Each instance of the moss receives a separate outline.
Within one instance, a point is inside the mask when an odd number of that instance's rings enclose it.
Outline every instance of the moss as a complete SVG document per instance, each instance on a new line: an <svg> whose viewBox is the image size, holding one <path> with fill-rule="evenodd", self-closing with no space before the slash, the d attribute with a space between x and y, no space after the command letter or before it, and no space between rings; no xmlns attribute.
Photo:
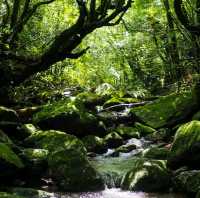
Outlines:
<svg viewBox="0 0 200 198"><path fill-rule="evenodd" d="M13 144L12 140L1 130L0 131L0 142L5 143L11 145Z"/></svg>
<svg viewBox="0 0 200 198"><path fill-rule="evenodd" d="M24 148L23 153L29 160L37 159L44 160L42 159L47 159L48 153L49 153L48 150L42 149L35 149L27 148L29 149L25 149Z"/></svg>
<svg viewBox="0 0 200 198"><path fill-rule="evenodd" d="M104 138L100 138L96 136L91 135L84 137L82 140L88 152L94 152L99 154L104 153L107 151L107 147L103 139Z"/></svg>
<svg viewBox="0 0 200 198"><path fill-rule="evenodd" d="M74 149L64 149L66 150L62 150L56 151L50 154L48 161L52 178L54 179L62 190L69 191L86 191L101 190L104 188L104 184L101 177L91 165L84 154Z"/></svg>
<svg viewBox="0 0 200 198"><path fill-rule="evenodd" d="M75 102L77 106L78 104L80 108L80 105L82 105L87 108L92 109L90 108L94 109L96 105L102 105L105 101L108 98L105 96L101 96L94 93L88 92L85 92L78 94L75 99Z"/></svg>
<svg viewBox="0 0 200 198"><path fill-rule="evenodd" d="M0 192L0 198L25 198L25 197L20 196L13 194L12 194L5 192Z"/></svg>
<svg viewBox="0 0 200 198"><path fill-rule="evenodd" d="M136 122L135 125L135 126L138 130L141 136L145 136L149 134L152 134L156 132L156 130L148 126L146 126L140 123Z"/></svg>
<svg viewBox="0 0 200 198"><path fill-rule="evenodd" d="M140 133L138 129L135 127L120 126L116 128L115 131L120 135L126 139L131 138L138 138L140 137Z"/></svg>
<svg viewBox="0 0 200 198"><path fill-rule="evenodd" d="M23 188L17 187L19 188L13 188L9 190L16 196L20 196L20 198L22 197L23 198L47 198L54 197L54 193L51 193L40 190L29 188ZM15 198L14 196L13 198Z"/></svg>
<svg viewBox="0 0 200 198"><path fill-rule="evenodd" d="M166 160L169 153L169 150L167 148L163 148L153 147L154 148L149 148L144 150L141 154L142 157L146 158L155 159L162 160Z"/></svg>
<svg viewBox="0 0 200 198"><path fill-rule="evenodd" d="M51 151L49 152L61 149L67 149L73 147L80 151L84 153L86 153L86 151L84 147L82 142L74 136L72 135L67 134L63 132L53 130L50 130L46 131L39 131L33 134L25 140L26 144L31 146L32 145L36 147L36 148L40 148L45 149Z"/></svg>
<svg viewBox="0 0 200 198"><path fill-rule="evenodd" d="M112 132L110 133L104 137L104 141L105 141L109 149L110 148L116 148L122 145L123 143L123 139L119 134L115 132Z"/></svg>
<svg viewBox="0 0 200 198"><path fill-rule="evenodd" d="M149 192L153 192L168 191L169 189L171 180L170 179L170 175L166 167L166 161L158 160L146 160L140 159L133 164L133 167L131 171L130 171L123 177L122 182L122 188L127 190L140 191Z"/></svg>
<svg viewBox="0 0 200 198"><path fill-rule="evenodd" d="M192 120L200 120L200 111L199 111L193 115Z"/></svg>
<svg viewBox="0 0 200 198"><path fill-rule="evenodd" d="M140 99L134 98L118 98L114 97L105 102L103 106L104 106L104 108L115 105L121 104L136 103L141 101Z"/></svg>
<svg viewBox="0 0 200 198"><path fill-rule="evenodd" d="M132 109L131 112L135 115L142 121L146 124L154 128L159 128L174 124L178 121L184 120L188 115L190 113L195 109L197 105L196 101L191 92L185 92L183 93L176 93L166 96L161 97L150 104L141 107L137 107Z"/></svg>
<svg viewBox="0 0 200 198"><path fill-rule="evenodd" d="M21 128L22 131L28 135L32 135L31 134L38 131L39 129L34 126L35 125L28 123L30 124L23 124Z"/></svg>
<svg viewBox="0 0 200 198"><path fill-rule="evenodd" d="M0 143L0 158L11 164L12 164L19 168L23 168L24 166L21 160L12 150L9 146L3 143Z"/></svg>
<svg viewBox="0 0 200 198"><path fill-rule="evenodd" d="M82 103L77 101L73 99L67 99L69 100L65 100L53 103L49 105L44 106L41 111L40 111L33 116L33 121L39 125L43 130L53 129L58 130L65 131L69 133L74 134L78 136L83 136L91 134L97 134L105 131L103 127L101 125L96 117L91 113L87 112L87 111Z"/></svg>
<svg viewBox="0 0 200 198"><path fill-rule="evenodd" d="M174 139L169 156L169 157L168 161L170 166L178 167L179 166L183 165L194 166L194 167L199 165L196 165L200 162L200 158L199 154L200 148L199 141L200 143L200 121L191 121L179 127L175 135Z"/></svg>

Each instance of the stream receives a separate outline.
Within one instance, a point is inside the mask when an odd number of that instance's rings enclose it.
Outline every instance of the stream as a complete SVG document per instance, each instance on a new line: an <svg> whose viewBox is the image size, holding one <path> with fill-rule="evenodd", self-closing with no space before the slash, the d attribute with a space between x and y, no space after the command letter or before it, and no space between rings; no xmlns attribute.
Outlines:
<svg viewBox="0 0 200 198"><path fill-rule="evenodd" d="M108 152L102 155L99 155L93 158L91 158L91 162L97 169L99 171L106 182L107 187L108 186L105 190L97 192L70 193L64 194L59 194L59 193L52 195L52 197L50 198L187 198L183 194L167 193L166 194L154 193L135 192L125 191L121 190L116 184L116 177L121 176L130 169L131 165L137 158L138 157L134 157L135 155L146 148L148 148L154 146L156 146L149 141L144 140L146 139L139 139L133 138L129 140L128 140L126 144L125 145L135 144L136 145L136 149L128 153L120 153L118 157L111 157L114 151L114 149L109 149ZM123 169L121 166L123 162Z"/></svg>

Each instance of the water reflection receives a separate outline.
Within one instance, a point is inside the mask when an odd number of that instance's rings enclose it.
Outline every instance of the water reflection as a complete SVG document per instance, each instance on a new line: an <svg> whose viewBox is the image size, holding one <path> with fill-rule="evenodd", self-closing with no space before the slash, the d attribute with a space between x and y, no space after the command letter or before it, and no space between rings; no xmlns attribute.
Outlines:
<svg viewBox="0 0 200 198"><path fill-rule="evenodd" d="M173 194L158 194L138 192L136 194L135 192L123 191L119 189L115 188L111 189L107 189L103 191L99 192L93 192L74 194L76 193L58 195L58 194L50 198L187 198L183 195Z"/></svg>

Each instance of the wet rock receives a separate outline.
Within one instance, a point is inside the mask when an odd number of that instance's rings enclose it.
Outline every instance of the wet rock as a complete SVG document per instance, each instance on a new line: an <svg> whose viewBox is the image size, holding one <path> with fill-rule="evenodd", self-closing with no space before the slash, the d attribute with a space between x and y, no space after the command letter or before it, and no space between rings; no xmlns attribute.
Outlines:
<svg viewBox="0 0 200 198"><path fill-rule="evenodd" d="M93 152L98 154L102 154L106 152L107 151L107 147L106 143L105 143L103 138L100 138L96 136L90 135L85 137L82 140L87 150L87 152Z"/></svg>
<svg viewBox="0 0 200 198"><path fill-rule="evenodd" d="M122 145L123 143L123 139L119 134L115 132L112 132L110 133L104 137L104 140L106 144L108 147L109 148L116 148Z"/></svg>
<svg viewBox="0 0 200 198"><path fill-rule="evenodd" d="M169 155L168 162L168 166L175 169L185 165L194 168L199 168L198 163L199 165L200 159L200 154L199 156L200 148L200 121L192 121L187 123L180 126L176 133Z"/></svg>
<svg viewBox="0 0 200 198"><path fill-rule="evenodd" d="M123 177L122 182L122 188L125 190L137 191L152 192L157 192L168 191L171 183L170 175L166 167L166 161L158 160L148 160L144 159L144 160L140 159L133 164L133 168Z"/></svg>
<svg viewBox="0 0 200 198"><path fill-rule="evenodd" d="M140 137L140 133L138 129L135 127L131 127L120 125L122 126L119 126L114 130L125 139L135 138L139 138Z"/></svg>

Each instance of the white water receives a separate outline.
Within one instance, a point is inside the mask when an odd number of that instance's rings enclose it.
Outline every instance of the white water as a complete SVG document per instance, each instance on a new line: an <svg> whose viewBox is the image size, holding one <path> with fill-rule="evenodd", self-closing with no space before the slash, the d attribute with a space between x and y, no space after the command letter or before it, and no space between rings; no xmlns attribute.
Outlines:
<svg viewBox="0 0 200 198"><path fill-rule="evenodd" d="M73 193L69 194L61 195L58 194L51 197L49 198L186 198L182 195L172 194L161 194L149 193L137 192L123 191L117 188L114 188L110 189L105 189L104 191L96 192L81 193L77 194Z"/></svg>

